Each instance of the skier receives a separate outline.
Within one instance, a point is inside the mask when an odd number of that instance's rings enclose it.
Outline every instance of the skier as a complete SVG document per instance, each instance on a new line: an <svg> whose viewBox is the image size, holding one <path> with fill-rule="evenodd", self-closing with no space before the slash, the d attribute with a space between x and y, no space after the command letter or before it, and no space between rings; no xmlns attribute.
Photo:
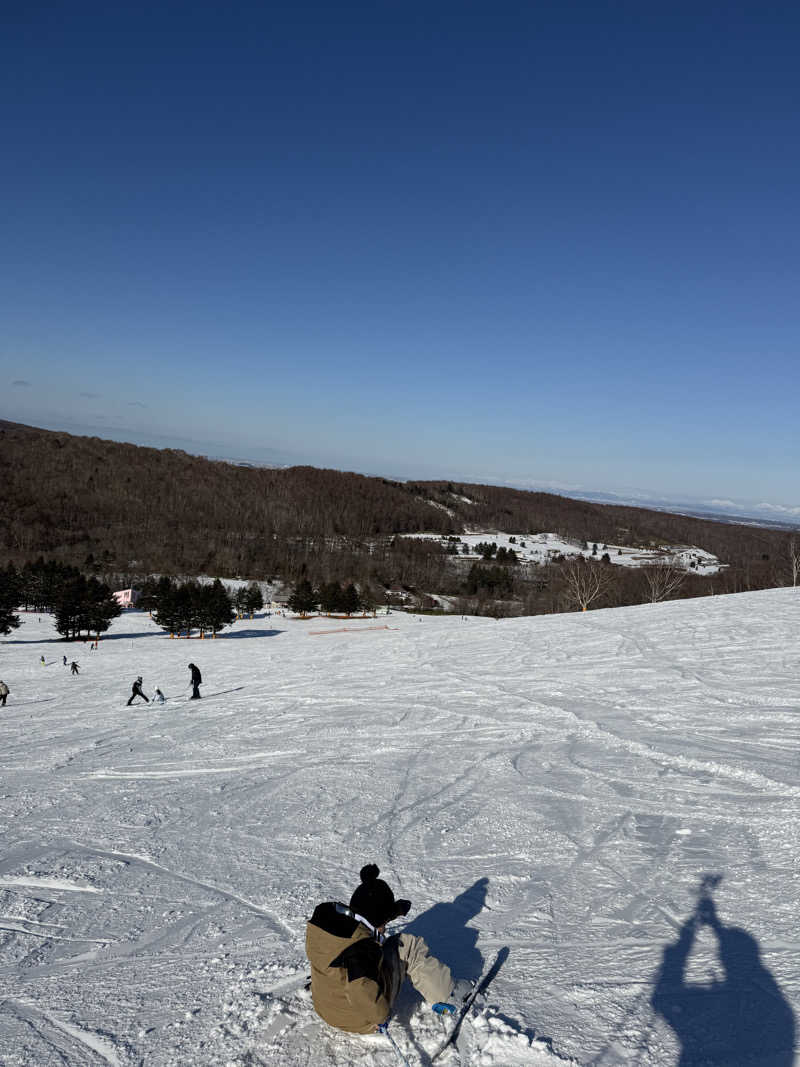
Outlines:
<svg viewBox="0 0 800 1067"><path fill-rule="evenodd" d="M46 663L45 658L43 654L40 658L40 662L43 667Z"/></svg>
<svg viewBox="0 0 800 1067"><path fill-rule="evenodd" d="M321 903L316 907L306 929L306 952L311 965L311 989L314 1009L328 1024L348 1032L366 1034L374 1032L387 1021L406 974L429 1004L440 1004L451 1012L472 991L472 983L463 979L454 983L450 968L430 954L423 938L408 934L385 937L385 925L410 911L411 903L406 900L396 900L390 887L378 877L380 869L374 864L368 864L360 870L361 882L352 895L349 906L336 902Z"/></svg>
<svg viewBox="0 0 800 1067"><path fill-rule="evenodd" d="M199 687L202 682L202 678L201 673L198 667L191 662L188 666L191 674L190 683L193 688L191 699L200 699L201 695L199 691Z"/></svg>
<svg viewBox="0 0 800 1067"><path fill-rule="evenodd" d="M63 665L66 666L67 666L67 658L65 654L62 658Z"/></svg>
<svg viewBox="0 0 800 1067"><path fill-rule="evenodd" d="M8 686L0 679L0 706L5 706L7 698L10 692Z"/></svg>
<svg viewBox="0 0 800 1067"><path fill-rule="evenodd" d="M71 672L74 676L79 674L79 664L75 661L71 661Z"/></svg>
<svg viewBox="0 0 800 1067"><path fill-rule="evenodd" d="M142 697L149 704L149 700L144 693L142 687L142 676L138 676L132 687L132 693L127 703L129 707L137 696Z"/></svg>
<svg viewBox="0 0 800 1067"><path fill-rule="evenodd" d="M154 697L154 701L160 704L165 703L166 699L163 693L160 688L156 688Z"/></svg>

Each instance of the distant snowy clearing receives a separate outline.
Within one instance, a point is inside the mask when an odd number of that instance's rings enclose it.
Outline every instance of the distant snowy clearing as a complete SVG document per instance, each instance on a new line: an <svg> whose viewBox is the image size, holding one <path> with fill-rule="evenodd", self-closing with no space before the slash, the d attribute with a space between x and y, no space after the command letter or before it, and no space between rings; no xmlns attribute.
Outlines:
<svg viewBox="0 0 800 1067"><path fill-rule="evenodd" d="M433 539L445 546L455 544L461 554L464 545L470 549L463 559L480 559L481 555L477 547L481 543L495 543L498 548L513 549L521 563L544 564L559 556L600 559L607 552L611 563L628 567L640 567L667 562L702 575L716 574L726 565L711 553L695 546L665 546L647 549L589 541L586 549L581 542L567 540L554 533L519 534L485 531L460 534L451 539L438 533L416 533L402 535L409 538Z"/></svg>
<svg viewBox="0 0 800 1067"><path fill-rule="evenodd" d="M475 977L495 959L503 961L480 1011L463 1026L468 1063L477 1067L696 1067L703 1063L782 1067L797 1064L796 1015L800 1007L800 821L800 590L784 589L601 611L503 620L394 614L375 619L245 618L214 640L170 640L144 613L125 613L95 650L59 641L48 616L25 615L22 627L0 642L0 675L11 690L2 723L0 899L0 1062L6 1067L247 1066L398 1067L387 1038L335 1033L315 1016L305 989L304 923L319 900L349 898L362 864L374 860L397 894L413 900L407 922L459 975ZM442 1037L441 1022L410 989L403 991L390 1030L411 1065L427 1067ZM149 696L159 685L168 703L125 706L138 673ZM187 700L189 660L203 671L202 701ZM78 677L61 665L64 652L81 663ZM453 1047L434 1064L459 1067Z"/></svg>

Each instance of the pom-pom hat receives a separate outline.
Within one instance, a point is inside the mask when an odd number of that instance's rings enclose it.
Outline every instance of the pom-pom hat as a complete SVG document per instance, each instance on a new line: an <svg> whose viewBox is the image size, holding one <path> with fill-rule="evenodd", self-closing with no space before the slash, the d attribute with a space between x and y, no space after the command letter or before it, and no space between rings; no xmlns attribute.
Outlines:
<svg viewBox="0 0 800 1067"><path fill-rule="evenodd" d="M355 914L360 915L376 928L407 914L411 906L410 901L402 899L396 900L392 891L386 882L378 878L380 871L376 864L368 864L361 869L360 874L361 882L352 895L350 902L350 908Z"/></svg>

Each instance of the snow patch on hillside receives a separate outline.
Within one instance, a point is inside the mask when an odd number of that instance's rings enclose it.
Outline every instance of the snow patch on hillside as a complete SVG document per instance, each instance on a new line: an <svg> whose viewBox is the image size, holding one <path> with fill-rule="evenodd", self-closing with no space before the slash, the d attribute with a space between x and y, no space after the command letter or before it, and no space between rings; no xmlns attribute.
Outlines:
<svg viewBox="0 0 800 1067"><path fill-rule="evenodd" d="M599 559L607 553L611 564L636 568L655 564L668 563L701 575L713 575L728 566L708 551L692 546L662 546L646 549L589 540L585 548L582 541L565 539L555 533L513 534L496 531L472 531L457 536L434 533L418 533L402 535L407 537L438 540L444 547L455 544L463 558L482 559L476 545L487 543L514 550L520 562L540 565L561 556ZM469 551L464 555L462 551L465 544Z"/></svg>

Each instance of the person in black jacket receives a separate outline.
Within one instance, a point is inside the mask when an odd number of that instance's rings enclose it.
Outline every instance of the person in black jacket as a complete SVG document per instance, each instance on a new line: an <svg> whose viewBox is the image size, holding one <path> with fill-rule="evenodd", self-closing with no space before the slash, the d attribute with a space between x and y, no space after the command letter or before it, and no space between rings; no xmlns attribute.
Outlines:
<svg viewBox="0 0 800 1067"><path fill-rule="evenodd" d="M149 700L144 693L142 687L142 677L138 676L132 687L132 693L127 703L129 707L137 696L143 698L149 704Z"/></svg>
<svg viewBox="0 0 800 1067"><path fill-rule="evenodd" d="M200 699L201 697L199 690L199 687L202 682L202 677L199 669L195 664L191 663L188 666L190 670L190 683L193 688L191 699Z"/></svg>

